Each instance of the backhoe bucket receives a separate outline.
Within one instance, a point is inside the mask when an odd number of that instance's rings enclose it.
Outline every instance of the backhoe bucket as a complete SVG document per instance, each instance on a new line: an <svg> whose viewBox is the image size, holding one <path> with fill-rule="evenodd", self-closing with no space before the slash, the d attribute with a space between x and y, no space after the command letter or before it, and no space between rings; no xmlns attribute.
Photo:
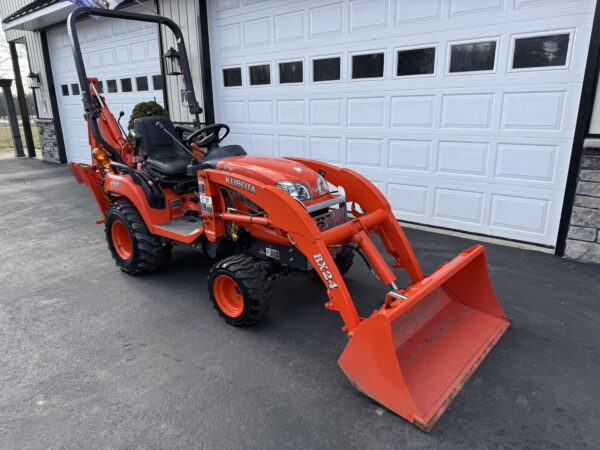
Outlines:
<svg viewBox="0 0 600 450"><path fill-rule="evenodd" d="M488 277L484 247L476 245L441 267L429 276L402 292L408 300L395 299L388 308L382 307L354 329L349 342L339 360L339 365L357 389L425 431L429 431L440 416L509 326L509 320L497 301Z"/></svg>

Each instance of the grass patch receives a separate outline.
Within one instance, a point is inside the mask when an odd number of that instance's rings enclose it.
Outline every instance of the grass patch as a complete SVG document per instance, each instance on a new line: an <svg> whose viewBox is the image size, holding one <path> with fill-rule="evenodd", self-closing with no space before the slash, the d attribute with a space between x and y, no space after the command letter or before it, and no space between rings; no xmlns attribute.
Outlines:
<svg viewBox="0 0 600 450"><path fill-rule="evenodd" d="M14 145L11 132L9 123L5 122L0 122L0 149L9 148L13 148L14 150ZM41 149L40 142L39 131L37 126L35 123L31 123L31 126L34 143L36 149ZM25 153L26 153L26 148L25 137L22 124L19 124L20 133Z"/></svg>

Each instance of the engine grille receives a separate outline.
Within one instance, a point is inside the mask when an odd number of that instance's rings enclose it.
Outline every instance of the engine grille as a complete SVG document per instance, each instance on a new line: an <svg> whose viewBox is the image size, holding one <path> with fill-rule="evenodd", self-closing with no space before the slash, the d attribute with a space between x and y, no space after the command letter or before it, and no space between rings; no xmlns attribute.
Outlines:
<svg viewBox="0 0 600 450"><path fill-rule="evenodd" d="M322 213L313 215L313 219L318 227L322 231L332 228L343 223L347 220L347 212L345 203L338 208L334 209L330 209Z"/></svg>

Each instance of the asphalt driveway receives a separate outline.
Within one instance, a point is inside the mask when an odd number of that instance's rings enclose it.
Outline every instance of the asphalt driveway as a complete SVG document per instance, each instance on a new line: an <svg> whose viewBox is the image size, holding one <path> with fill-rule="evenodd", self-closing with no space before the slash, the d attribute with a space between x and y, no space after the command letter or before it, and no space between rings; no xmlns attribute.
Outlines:
<svg viewBox="0 0 600 450"><path fill-rule="evenodd" d="M0 448L294 448L598 448L600 441L600 267L563 260L548 254L487 244L492 283L513 325L428 436L353 389L335 362L346 342L338 315L323 309L325 297L321 286L297 275L274 282L274 304L266 320L251 329L237 329L223 323L209 303L205 279L211 263L187 248L177 247L167 269L149 276L131 277L118 271L107 250L102 227L93 222L101 217L86 187L77 185L66 166L51 165L38 160L0 160ZM424 269L428 272L474 242L458 238L406 230ZM383 301L383 291L358 261L346 278L364 313Z"/></svg>

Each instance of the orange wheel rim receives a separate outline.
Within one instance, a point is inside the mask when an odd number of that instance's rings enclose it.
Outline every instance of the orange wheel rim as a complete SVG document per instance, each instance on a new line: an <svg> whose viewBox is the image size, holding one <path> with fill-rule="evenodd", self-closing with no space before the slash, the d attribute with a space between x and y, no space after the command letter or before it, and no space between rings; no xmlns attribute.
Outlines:
<svg viewBox="0 0 600 450"><path fill-rule="evenodd" d="M127 260L131 255L131 248L132 248L130 235L126 227L121 221L117 220L112 223L111 228L111 234L113 245L117 253L122 259Z"/></svg>
<svg viewBox="0 0 600 450"><path fill-rule="evenodd" d="M214 279L213 286L213 293L216 301L220 309L228 316L233 318L241 316L244 306L243 299L243 295L237 283L230 277L226 275L219 275Z"/></svg>

